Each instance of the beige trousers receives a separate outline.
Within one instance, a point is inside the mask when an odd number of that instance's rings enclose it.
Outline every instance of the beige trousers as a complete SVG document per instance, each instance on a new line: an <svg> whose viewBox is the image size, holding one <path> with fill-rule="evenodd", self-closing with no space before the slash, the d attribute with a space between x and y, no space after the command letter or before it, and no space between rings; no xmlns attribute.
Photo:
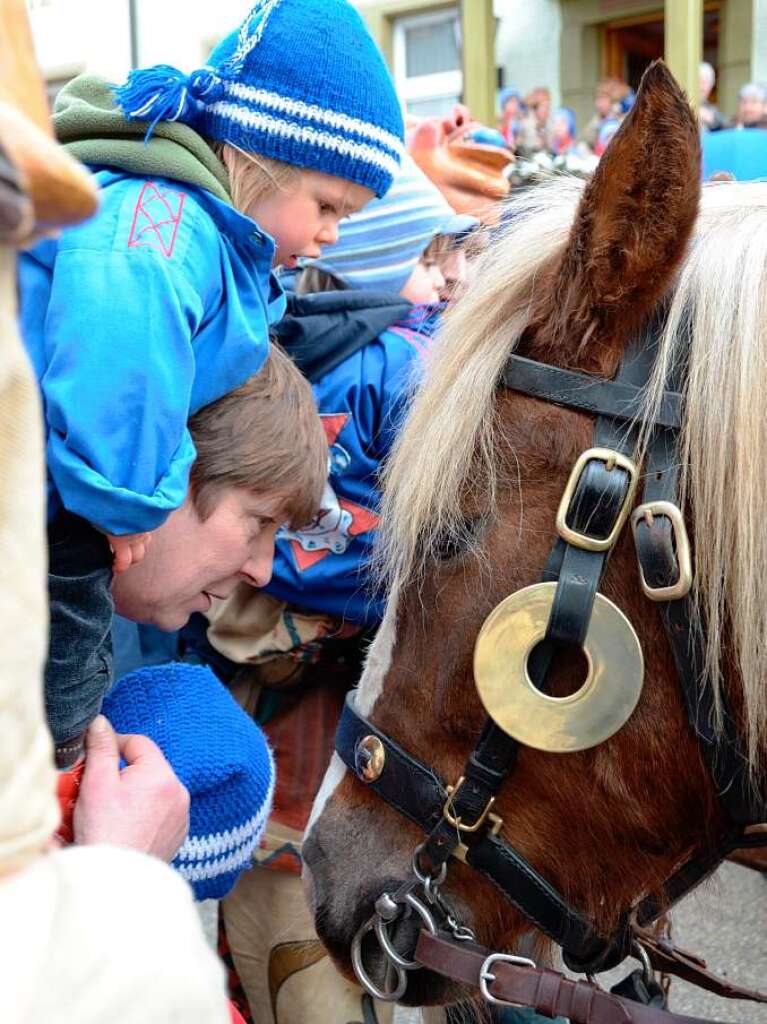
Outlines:
<svg viewBox="0 0 767 1024"><path fill-rule="evenodd" d="M223 912L230 949L256 1024L350 1024L363 1021L362 990L345 980L336 970L318 939L304 898L300 877L294 873L255 867L243 874L234 890L223 902ZM391 1005L376 1003L375 1010L379 1024L390 1024L392 1017Z"/></svg>

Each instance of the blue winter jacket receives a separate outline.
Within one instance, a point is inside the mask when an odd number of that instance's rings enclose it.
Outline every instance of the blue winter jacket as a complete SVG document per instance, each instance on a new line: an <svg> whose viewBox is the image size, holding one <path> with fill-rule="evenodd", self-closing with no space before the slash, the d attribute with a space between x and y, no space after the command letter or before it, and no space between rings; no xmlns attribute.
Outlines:
<svg viewBox="0 0 767 1024"><path fill-rule="evenodd" d="M334 335L337 349L343 349L345 334L367 330L367 342L312 384L328 441L330 457L330 473L320 514L309 528L296 532L285 531L278 537L272 581L266 589L275 596L295 605L370 626L379 623L383 613L383 596L372 591L367 569L378 516L380 498L378 474L403 418L412 385L419 375L420 357L428 350L437 318L435 310L414 306L406 314L399 296L388 297L392 309L399 302L399 320L381 331L381 317L387 317L380 296L365 309L366 292L341 291L300 297L289 296L288 314L277 327L278 338L292 356L298 351L308 356L313 333L319 342Z"/></svg>
<svg viewBox="0 0 767 1024"><path fill-rule="evenodd" d="M102 208L92 220L63 232L59 239L43 241L20 257L20 302L22 333L41 388L46 422L49 520L63 507L116 535L154 530L184 500L195 451L186 423L191 414L235 388L260 369L268 353L268 327L285 311L282 290L270 273L275 244L254 222L204 189L173 180L141 177L114 168L99 170L95 177L102 189Z"/></svg>

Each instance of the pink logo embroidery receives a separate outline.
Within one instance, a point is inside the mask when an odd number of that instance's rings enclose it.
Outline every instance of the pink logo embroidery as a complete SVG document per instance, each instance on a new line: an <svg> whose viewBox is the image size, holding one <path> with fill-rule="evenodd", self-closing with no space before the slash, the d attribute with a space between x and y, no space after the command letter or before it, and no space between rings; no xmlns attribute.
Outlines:
<svg viewBox="0 0 767 1024"><path fill-rule="evenodd" d="M157 184L148 182L143 185L135 207L128 244L129 248L147 247L159 252L168 259L172 256L186 196L185 193Z"/></svg>

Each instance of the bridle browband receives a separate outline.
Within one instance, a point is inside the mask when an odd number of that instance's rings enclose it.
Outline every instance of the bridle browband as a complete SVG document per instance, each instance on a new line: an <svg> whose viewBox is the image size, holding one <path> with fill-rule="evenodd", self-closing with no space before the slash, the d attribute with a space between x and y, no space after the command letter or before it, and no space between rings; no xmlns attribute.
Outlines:
<svg viewBox="0 0 767 1024"><path fill-rule="evenodd" d="M767 819L765 800L753 793L736 723L722 694L718 729L715 725L714 688L704 669L705 639L690 599L689 543L678 499L678 439L682 424L682 395L679 387L664 391L648 437L642 500L631 516L643 592L658 603L679 676L686 710L730 824L715 849L689 859L667 879L661 896L647 896L625 914L611 936L600 935L590 919L575 908L499 834L502 821L491 812L495 798L514 767L519 744L488 717L460 778L451 787L357 712L353 694L348 695L336 735L336 750L348 768L382 798L420 827L428 835L414 858L414 880L402 888L410 892L420 881L433 905L445 910L437 891L452 855L482 873L539 929L561 947L568 967L587 976L613 967L637 950L638 936L654 961L673 972L672 946L661 950L641 932L708 875L736 848L767 844L767 834L752 829ZM558 536L541 578L557 584L545 638L528 661L528 674L538 689L546 690L546 675L555 651L565 645L582 645L588 631L593 605L609 555L631 511L639 474L632 461L642 428L645 394L656 356L655 332L647 330L630 347L614 380L601 379L511 354L501 374L502 387L559 405L595 414L594 445L578 459L564 493L557 519ZM767 997L722 983L708 983L696 981L722 994L767 1001ZM443 939L424 928L419 948L427 959ZM355 964L363 984L368 980L360 964ZM674 1015L664 1014L656 1019L671 1022ZM452 927L453 938L466 939ZM530 972L529 963L515 968Z"/></svg>

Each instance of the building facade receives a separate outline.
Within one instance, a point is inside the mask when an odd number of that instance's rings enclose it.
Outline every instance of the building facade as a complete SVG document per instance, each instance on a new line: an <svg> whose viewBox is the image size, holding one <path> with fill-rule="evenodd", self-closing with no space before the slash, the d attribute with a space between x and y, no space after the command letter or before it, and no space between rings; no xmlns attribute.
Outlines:
<svg viewBox="0 0 767 1024"><path fill-rule="evenodd" d="M467 99L481 118L492 122L494 95L499 87L516 86L523 94L538 86L548 86L554 103L572 107L581 126L590 116L596 82L605 75L615 75L635 86L649 60L664 54L664 1L658 0L354 0L389 62L405 108L416 114L442 113L458 99ZM252 4L246 0L111 0L28 0L38 57L52 92L72 76L87 70L121 82L133 64L171 63L187 71L202 65L212 45L243 18ZM767 80L767 0L701 0L703 23L703 55L718 70L717 99L723 111L734 113L739 86L750 80ZM682 0L665 0L666 6Z"/></svg>
<svg viewBox="0 0 767 1024"><path fill-rule="evenodd" d="M676 0L611 0L491 0L496 28L494 62L497 86L515 86L524 93L544 84L550 89L554 103L573 108L581 125L591 114L595 85L605 75L615 75L635 86L650 60L664 55L666 8ZM473 21L490 0L355 0L387 57L407 107L416 114L444 110L456 95L465 95L465 78L477 72L462 61L462 39L472 32ZM767 0L702 0L703 55L718 71L716 98L724 111L734 113L739 86L750 80L767 80ZM447 25L452 26L453 36L448 39Z"/></svg>

